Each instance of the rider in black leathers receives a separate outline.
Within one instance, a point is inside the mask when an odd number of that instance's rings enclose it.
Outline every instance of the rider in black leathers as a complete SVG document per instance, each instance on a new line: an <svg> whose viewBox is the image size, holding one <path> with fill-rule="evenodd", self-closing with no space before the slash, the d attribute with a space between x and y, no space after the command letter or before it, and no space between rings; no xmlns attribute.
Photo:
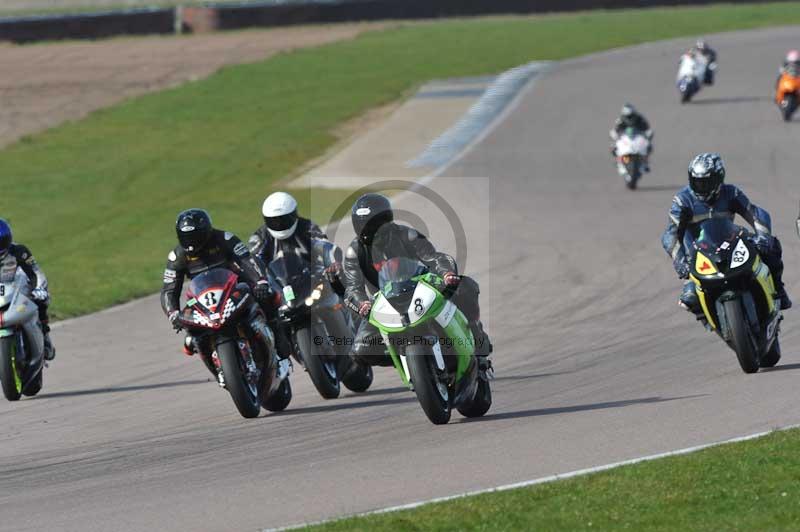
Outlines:
<svg viewBox="0 0 800 532"><path fill-rule="evenodd" d="M49 335L50 331L48 309L50 298L47 279L31 252L25 245L14 242L11 227L6 220L0 218L0 271L15 274L18 266L28 278L31 288L31 299L37 306L40 325L44 336L44 358L49 361L55 359L55 350Z"/></svg>
<svg viewBox="0 0 800 532"><path fill-rule="evenodd" d="M178 319L180 310L180 298L185 277L191 279L204 272L217 267L228 268L237 273L243 281L249 285L256 300L266 307L275 295L260 265L251 255L246 245L234 234L213 228L208 213L201 209L190 209L179 213L176 224L176 230L180 244L170 251L164 274L160 300L162 308L177 333L183 328ZM255 333L265 341L269 350L274 352L274 338L262 313L254 306L249 318L249 324ZM216 371L209 364L208 356L210 352L207 346L197 345L192 336L187 335L184 345L184 353L191 356L195 351L200 352L210 370L216 375Z"/></svg>
<svg viewBox="0 0 800 532"><path fill-rule="evenodd" d="M314 263L314 241L321 240L328 241L328 237L321 228L310 220L299 216L297 212L297 203L294 197L285 192L275 192L268 196L263 203L262 212L264 224L256 230L249 239L248 244L251 253L262 262L265 268L280 253L294 253L307 263ZM280 326L272 309L264 309L275 332L279 352L288 353L292 348L287 330ZM341 262L333 262L324 272L334 291L342 298L344 294L344 287L338 276L341 271Z"/></svg>
<svg viewBox="0 0 800 532"><path fill-rule="evenodd" d="M479 290L478 283L469 277L458 275L455 260L445 253L437 252L427 238L412 228L394 223L391 205L387 198L379 194L369 193L359 198L352 208L353 225L358 236L352 241L346 252L344 261L345 305L363 318L368 317L371 307L371 296L378 288L378 273L384 261L397 257L406 257L421 261L434 273L442 277L446 285L455 289L452 300L468 319L476 344L476 352L483 368L491 368L487 358L493 348L481 324L478 300ZM352 354L355 361L360 364L388 366L392 364L379 340L380 332L364 318L357 331Z"/></svg>

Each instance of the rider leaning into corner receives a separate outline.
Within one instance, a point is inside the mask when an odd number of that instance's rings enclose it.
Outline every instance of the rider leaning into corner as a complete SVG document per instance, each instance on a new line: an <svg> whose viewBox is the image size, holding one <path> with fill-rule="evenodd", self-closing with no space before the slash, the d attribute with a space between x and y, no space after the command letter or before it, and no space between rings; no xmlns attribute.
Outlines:
<svg viewBox="0 0 800 532"><path fill-rule="evenodd" d="M643 170L649 173L649 156L652 152L653 146L653 132L649 123L645 117L635 109L633 105L629 103L625 103L622 108L620 114L609 133L614 143L611 147L611 152L613 156L617 157L616 148L616 142L627 128L631 128L638 132L642 133L648 140L648 145L647 156L644 161Z"/></svg>
<svg viewBox="0 0 800 532"><path fill-rule="evenodd" d="M781 245L778 239L771 235L771 219L769 213L752 203L737 186L724 183L725 168L719 153L701 153L694 158L688 168L689 185L681 189L673 199L669 215L669 223L662 237L662 245L673 260L673 265L680 279L687 279L691 270L689 260L695 226L701 221L714 217L726 217L732 220L737 213L754 228L756 235L752 240L762 260L769 268L773 275L781 308L785 310L793 306L782 281L783 266ZM701 319L702 313L694 282L686 281L678 303Z"/></svg>
<svg viewBox="0 0 800 532"><path fill-rule="evenodd" d="M314 241L329 241L327 236L320 227L310 220L299 216L297 210L297 201L293 196L285 192L274 192L266 198L262 206L263 223L249 239L248 243L251 253L267 266L278 254L295 254L305 262L313 263ZM342 283L338 277L341 272L341 262L334 262L325 269L326 278L341 298L344 294ZM279 352L289 352L288 338L284 330L276 337ZM270 308L264 311L270 314Z"/></svg>
<svg viewBox="0 0 800 532"><path fill-rule="evenodd" d="M705 40L701 39L696 42L694 47L689 50L689 54L696 56L700 55L703 56L706 62L707 66L705 70L703 82L706 85L713 85L714 81L714 76L716 68L716 62L717 56L716 51L711 48Z"/></svg>
<svg viewBox="0 0 800 532"><path fill-rule="evenodd" d="M776 90L782 76L787 73L795 76L800 74L800 51L796 50L790 50L785 57L781 67L779 70L778 76L776 80Z"/></svg>
<svg viewBox="0 0 800 532"><path fill-rule="evenodd" d="M294 253L306 262L312 262L313 243L318 240L329 241L328 237L320 227L309 219L298 216L297 201L293 196L285 192L276 192L269 195L265 200L262 207L264 222L249 239L248 243L251 253L262 260L264 264L268 264L280 253ZM335 287L339 286L338 277L341 271L341 262L333 262L326 270L326 275L330 283Z"/></svg>
<svg viewBox="0 0 800 532"><path fill-rule="evenodd" d="M476 352L482 369L489 370L492 364L487 358L492 351L492 346L480 320L478 283L469 277L458 275L455 260L445 253L437 252L428 239L413 228L395 223L390 201L384 195L369 193L360 197L352 207L351 217L356 236L346 251L344 260L345 304L363 318L369 316L372 304L371 297L378 287L378 273L383 262L392 258L404 257L420 261L434 273L442 277L446 285L456 290L451 299L465 315L476 342ZM354 342L352 356L357 365L391 366L392 362L386 354L379 340L381 333L364 318L360 324Z"/></svg>
<svg viewBox="0 0 800 532"><path fill-rule="evenodd" d="M29 249L24 245L14 242L11 227L6 220L0 218L0 272L4 275L8 273L15 274L18 267L25 273L32 288L31 293L31 298L37 306L40 324L44 337L45 359L51 362L55 357L55 350L49 335L50 329L49 325L48 308L50 300L48 289L48 280Z"/></svg>
<svg viewBox="0 0 800 532"><path fill-rule="evenodd" d="M275 294L258 263L251 255L246 245L232 233L213 228L210 216L203 209L190 209L179 213L176 222L176 231L179 244L168 255L161 293L161 302L162 308L177 333L183 328L179 320L180 302L184 278L191 279L200 274L217 267L227 268L239 274L240 278L249 285L256 300L266 307L274 302ZM254 304L248 321L251 328L267 345L269 351L275 354L274 338L258 305ZM189 356L197 352L201 353L206 364L216 377L217 373L210 361L211 347L199 345L189 333L184 342L184 353Z"/></svg>

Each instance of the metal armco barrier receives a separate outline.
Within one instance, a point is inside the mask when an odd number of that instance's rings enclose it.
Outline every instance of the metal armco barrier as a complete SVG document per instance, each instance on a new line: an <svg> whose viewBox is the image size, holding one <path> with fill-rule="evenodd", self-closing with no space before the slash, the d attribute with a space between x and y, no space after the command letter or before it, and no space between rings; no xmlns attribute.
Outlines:
<svg viewBox="0 0 800 532"><path fill-rule="evenodd" d="M238 28L283 26L305 24L400 19L416 19L497 14L525 14L567 11L723 3L753 3L753 0L294 0L277 2L244 2L240 4L194 4L190 1L184 6L173 9L146 9L90 14L25 17L0 20L0 41L25 42L64 39L95 39L123 35L163 34L177 32L197 33Z"/></svg>

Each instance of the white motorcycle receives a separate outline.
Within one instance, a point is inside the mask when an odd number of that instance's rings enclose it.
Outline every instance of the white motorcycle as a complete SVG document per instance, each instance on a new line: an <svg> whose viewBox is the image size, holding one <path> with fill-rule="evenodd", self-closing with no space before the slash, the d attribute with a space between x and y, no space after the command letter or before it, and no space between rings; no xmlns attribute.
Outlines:
<svg viewBox="0 0 800 532"><path fill-rule="evenodd" d="M650 145L650 141L644 133L629 127L622 134L617 136L612 129L611 135L615 142L615 153L618 173L624 178L627 187L632 190L636 188L638 180L641 178L644 166L647 162L648 154Z"/></svg>
<svg viewBox="0 0 800 532"><path fill-rule="evenodd" d="M715 70L716 66L714 63L709 64L708 60L703 55L686 53L681 57L676 82L680 95L681 103L687 103L701 88L704 82L707 78L707 70Z"/></svg>
<svg viewBox="0 0 800 532"><path fill-rule="evenodd" d="M38 308L31 297L31 289L27 276L16 267L13 272L6 271L0 272L0 386L6 399L10 401L19 400L22 395L34 396L41 390L43 382L44 356L45 351L43 334L38 316Z"/></svg>

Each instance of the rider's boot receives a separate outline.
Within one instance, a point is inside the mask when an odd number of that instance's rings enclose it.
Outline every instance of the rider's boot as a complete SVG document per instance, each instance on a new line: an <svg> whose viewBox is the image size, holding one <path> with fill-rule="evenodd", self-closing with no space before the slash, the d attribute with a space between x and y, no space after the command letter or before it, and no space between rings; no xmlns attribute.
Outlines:
<svg viewBox="0 0 800 532"><path fill-rule="evenodd" d="M484 330L481 320L476 320L469 323L469 326L475 341L475 354L477 358L480 370L486 372L490 375L492 374L492 362L488 357L493 351L493 346L488 335Z"/></svg>
<svg viewBox="0 0 800 532"><path fill-rule="evenodd" d="M51 340L50 335L50 329L48 321L41 321L41 327L44 338L44 357L46 361L51 361L55 358L56 352Z"/></svg>
<svg viewBox="0 0 800 532"><path fill-rule="evenodd" d="M784 284L779 276L774 276L775 283L776 287L777 297L779 299L780 303L781 310L789 310L792 306L792 302L787 293Z"/></svg>
<svg viewBox="0 0 800 532"><path fill-rule="evenodd" d="M695 315L696 319L706 324L706 320L696 292L696 285L691 281L687 281L684 285L678 302L681 307Z"/></svg>

